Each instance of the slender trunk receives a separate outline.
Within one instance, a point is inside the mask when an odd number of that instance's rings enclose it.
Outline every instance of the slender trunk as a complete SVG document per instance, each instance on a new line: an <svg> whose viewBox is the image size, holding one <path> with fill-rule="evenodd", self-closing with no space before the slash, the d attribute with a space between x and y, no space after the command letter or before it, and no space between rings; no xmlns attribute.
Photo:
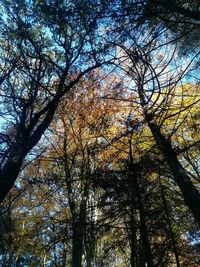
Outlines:
<svg viewBox="0 0 200 267"><path fill-rule="evenodd" d="M67 187L68 198L70 210L72 215L72 267L81 267L82 265L83 242L83 226L81 220L81 215L82 209L80 204L80 209L79 214L76 210L76 204L74 200L73 192L72 187L71 175L68 164L67 145L67 139L66 126L63 128L65 129L63 146L64 158L64 163L65 179Z"/></svg>
<svg viewBox="0 0 200 267"><path fill-rule="evenodd" d="M151 251L149 240L149 235L146 223L146 217L144 212L144 208L140 206L139 209L140 209L139 214L140 212L140 231L142 242L143 247L145 256L145 259L148 267L153 267L153 261Z"/></svg>
<svg viewBox="0 0 200 267"><path fill-rule="evenodd" d="M95 237L94 222L91 221L90 224L90 228L87 233L86 236L87 236L87 240L85 236L85 241L86 257L86 267L92 267L94 263L95 246Z"/></svg>
<svg viewBox="0 0 200 267"><path fill-rule="evenodd" d="M135 189L135 193L137 200L138 207L140 218L140 232L142 243L142 247L144 251L145 256L145 260L147 264L148 267L153 267L153 262L150 244L149 241L149 236L148 229L146 223L146 216L142 198L141 193L140 187L138 183L137 175L137 171L135 174L133 158L132 154L132 150L131 137L129 142L130 148L130 166L133 183L133 185Z"/></svg>
<svg viewBox="0 0 200 267"><path fill-rule="evenodd" d="M73 228L73 232L72 249L72 267L81 267L82 265L82 261L83 243L82 230L80 224L75 222L74 221L72 228Z"/></svg>
<svg viewBox="0 0 200 267"><path fill-rule="evenodd" d="M136 266L137 267L146 267L146 260L145 253L143 247L143 243L141 239L139 241L139 247L138 260Z"/></svg>
<svg viewBox="0 0 200 267"><path fill-rule="evenodd" d="M162 183L161 184L160 174L159 177L159 182L161 190L161 194L164 207L165 213L167 220L168 225L170 234L170 236L172 243L174 254L176 261L176 263L177 267L180 267L180 263L179 259L178 252L176 245L176 242L173 230L172 228L170 216L168 211L167 204L165 196L165 194Z"/></svg>
<svg viewBox="0 0 200 267"><path fill-rule="evenodd" d="M86 224L86 201L84 198L81 202L80 206L80 210L78 218L78 221L75 215L74 217L73 226L72 225L73 231L72 250L72 267L82 267L82 263L83 247L84 236Z"/></svg>
<svg viewBox="0 0 200 267"><path fill-rule="evenodd" d="M43 258L43 267L47 267L46 266L47 260L46 262L47 258L46 253L44 253Z"/></svg>
<svg viewBox="0 0 200 267"><path fill-rule="evenodd" d="M132 203L131 212L131 237L130 246L131 250L130 263L131 267L137 267L138 256L137 251L138 253L137 242L136 231L136 227L134 217L134 213L135 211L133 202L133 198L132 197L132 201L131 205Z"/></svg>
<svg viewBox="0 0 200 267"><path fill-rule="evenodd" d="M92 267L93 266L94 258L94 247L90 246L90 249L89 247L90 250L87 250L86 255L86 267Z"/></svg>

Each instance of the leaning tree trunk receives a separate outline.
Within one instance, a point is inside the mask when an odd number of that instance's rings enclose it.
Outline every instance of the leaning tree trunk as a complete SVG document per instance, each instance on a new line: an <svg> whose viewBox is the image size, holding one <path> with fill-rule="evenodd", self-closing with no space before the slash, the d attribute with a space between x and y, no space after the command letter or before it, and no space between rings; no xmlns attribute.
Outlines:
<svg viewBox="0 0 200 267"><path fill-rule="evenodd" d="M200 228L200 195L197 189L196 189L187 173L180 163L174 150L169 140L167 140L161 132L160 127L154 123L150 121L149 120L148 124L156 142L166 161L167 162L175 181L179 187L182 193L185 202L193 214L194 217Z"/></svg>
<svg viewBox="0 0 200 267"><path fill-rule="evenodd" d="M178 159L177 155L172 146L170 140L165 138L165 137L162 133L159 125L155 123L153 119L153 115L148 108L147 105L142 84L139 83L138 87L138 91L141 104L143 109L144 115L152 134L157 145L169 167L173 176L175 181L179 187L182 193L185 202L188 207L191 211L200 228L200 195L198 191L195 187L186 171L180 163Z"/></svg>

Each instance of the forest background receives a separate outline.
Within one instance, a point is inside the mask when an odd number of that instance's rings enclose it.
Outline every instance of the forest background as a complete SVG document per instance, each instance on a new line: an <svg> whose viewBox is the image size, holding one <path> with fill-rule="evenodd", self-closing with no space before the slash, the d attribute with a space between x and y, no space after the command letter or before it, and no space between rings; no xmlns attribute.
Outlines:
<svg viewBox="0 0 200 267"><path fill-rule="evenodd" d="M0 123L1 127L0 140L0 263L2 267L38 266L47 267L107 267L200 266L200 244L199 240L200 214L200 158L200 127L199 48L200 6L199 1L172 0L109 0L59 0L55 1L41 0L0 0L1 21L0 26Z"/></svg>

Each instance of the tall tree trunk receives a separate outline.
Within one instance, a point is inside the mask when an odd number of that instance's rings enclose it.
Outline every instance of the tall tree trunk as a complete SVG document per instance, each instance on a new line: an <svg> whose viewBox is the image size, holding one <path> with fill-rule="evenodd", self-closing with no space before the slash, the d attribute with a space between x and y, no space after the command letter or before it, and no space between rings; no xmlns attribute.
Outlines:
<svg viewBox="0 0 200 267"><path fill-rule="evenodd" d="M144 251L145 262L146 262L148 267L152 267L154 266L152 256L151 249L149 241L149 236L148 229L146 223L146 216L143 202L141 192L140 187L138 183L137 174L138 176L137 170L134 169L134 165L132 153L132 148L131 137L129 141L130 149L130 154L129 152L130 160L130 168L133 184L135 191L136 198L137 200L137 204L139 212L140 218L140 224L139 228L141 237L142 244L142 248Z"/></svg>
<svg viewBox="0 0 200 267"><path fill-rule="evenodd" d="M83 235L81 227L79 223L80 222L74 222L72 228L73 232L72 249L72 267L80 267L82 266L82 262L83 244Z"/></svg>
<svg viewBox="0 0 200 267"><path fill-rule="evenodd" d="M167 140L161 132L160 127L154 123L148 120L148 124L156 142L166 161L173 175L174 179L179 187L182 193L185 202L193 214L194 217L200 228L200 195L198 191L193 184L185 170L180 163L174 150L169 140Z"/></svg>
<svg viewBox="0 0 200 267"><path fill-rule="evenodd" d="M86 267L92 267L94 264L95 245L95 230L94 223L95 222L91 221L89 227L90 225L90 227L87 232L85 237L85 241L86 257ZM87 235L87 239L86 237Z"/></svg>
<svg viewBox="0 0 200 267"><path fill-rule="evenodd" d="M160 172L159 175L159 182L161 191L161 195L164 207L166 217L169 229L171 241L172 241L172 244L175 258L177 267L180 267L180 263L178 254L178 250L177 249L175 236L173 231L171 221L169 211L168 213L167 201L166 201L164 189L160 178Z"/></svg>
<svg viewBox="0 0 200 267"><path fill-rule="evenodd" d="M84 236L86 224L86 201L84 196L83 198L80 205L80 209L79 213L78 220L76 215L74 215L72 228L73 232L72 249L72 267L82 267L82 263L83 247Z"/></svg>
<svg viewBox="0 0 200 267"><path fill-rule="evenodd" d="M138 85L138 91L141 104L144 114L146 120L151 131L155 141L159 149L163 155L173 175L175 181L179 187L182 193L184 200L186 204L193 214L194 217L200 228L200 195L198 191L195 187L187 173L180 163L176 154L171 144L170 140L165 138L161 131L160 126L156 124L153 120L153 115L147 106L147 103L145 99L145 95L143 87L143 81L141 80Z"/></svg>
<svg viewBox="0 0 200 267"><path fill-rule="evenodd" d="M22 124L16 125L15 130L21 129L15 138L15 142L11 146L11 150L9 154L5 164L0 171L0 203L4 200L6 196L13 186L18 176L23 163L24 159L34 146L38 143L41 138L43 134L49 126L52 120L61 99L73 86L77 84L84 75L97 68L103 64L97 63L93 66L89 67L80 73L78 75L75 79L70 82L68 86L65 86L65 80L68 74L68 67L64 70L62 74L57 88L57 92L55 96L43 107L33 116L26 127ZM23 120L24 121L28 118L28 114L24 119ZM32 104L31 108L35 107ZM22 117L20 119L22 120Z"/></svg>
<svg viewBox="0 0 200 267"><path fill-rule="evenodd" d="M131 230L130 237L131 238L130 245L131 252L130 259L130 263L131 267L137 267L138 257L138 248L137 244L136 227L134 215L135 213L135 207L133 199L133 195L132 197L131 206L132 204L131 211L131 220L130 225L131 223L130 232Z"/></svg>
<svg viewBox="0 0 200 267"><path fill-rule="evenodd" d="M131 206L130 221L130 225L126 225L129 227L130 227L130 232L127 228L128 233L128 237L130 241L130 266L133 267L138 267L139 263L140 254L139 253L140 248L139 243L137 239L137 228L138 230L137 223L137 208L138 210L137 200L135 196L135 187L133 181L133 177L132 172L130 169L131 173L130 179L131 189L131 196L130 194L131 200ZM132 164L132 158L130 161L131 161Z"/></svg>

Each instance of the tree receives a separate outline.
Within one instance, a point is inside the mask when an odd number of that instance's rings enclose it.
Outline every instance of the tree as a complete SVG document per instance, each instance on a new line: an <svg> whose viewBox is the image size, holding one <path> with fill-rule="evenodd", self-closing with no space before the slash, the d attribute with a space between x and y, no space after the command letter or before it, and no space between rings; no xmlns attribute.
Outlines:
<svg viewBox="0 0 200 267"><path fill-rule="evenodd" d="M101 53L105 51L105 47L98 38L98 34L93 40L93 35L98 28L94 9L88 9L82 6L79 1L72 1L66 5L64 1L57 3L52 3L37 1L34 3L22 0L17 2L13 1L1 1L1 11L2 15L1 28L1 36L4 40L1 46L1 67L2 71L1 84L1 97L2 121L3 130L1 134L1 152L0 201L4 199L6 195L12 187L18 175L23 164L24 159L31 150L38 142L52 120L56 110L62 97L74 87L85 74L96 68L101 66L102 62ZM88 6L92 5L92 1L87 2ZM90 12L85 10L93 10Z"/></svg>
<svg viewBox="0 0 200 267"><path fill-rule="evenodd" d="M118 0L106 1L34 1L21 0L16 3L11 0L0 0L2 15L0 31L2 39L0 61L1 76L0 103L1 110L0 159L1 168L0 179L0 201L4 199L0 215L0 263L5 266L22 265L50 267L113 266L195 266L199 265L199 241L198 226L200 226L199 163L199 93L198 74L195 70L199 53L196 44L186 47L191 53L180 56L180 42L188 36L188 45L193 39L192 35L186 35L191 30L194 34L198 26L198 4L193 0L191 8L186 6L186 1L169 1L169 8L164 1L124 1ZM15 182L15 187L7 193Z"/></svg>
<svg viewBox="0 0 200 267"><path fill-rule="evenodd" d="M198 30L198 26L200 18L199 5L199 1L194 0L189 2L187 1L167 1L165 0L153 1L144 1L143 15L141 16L143 20L150 24L149 25L154 26L159 24L163 24L168 31L168 33L172 34L175 42L178 42L179 46L179 52L181 55L190 53L191 54L198 50L199 44L199 38L197 34Z"/></svg>
<svg viewBox="0 0 200 267"><path fill-rule="evenodd" d="M200 202L200 195L197 189L193 183L189 174L181 164L175 149L173 147L172 136L183 123L185 119L184 115L181 122L181 116L182 112L186 112L190 107L196 105L199 101L199 97L191 104L185 106L183 94L177 108L178 111L170 115L170 109L169 102L170 104L174 92L177 93L173 89L178 83L182 77L183 74L179 74L175 77L172 73L172 78L168 73L167 67L171 65L175 52L170 58L169 54L164 54L164 44L160 47L160 44L156 44L157 40L152 38L149 48L148 45L145 49L136 43L133 49L124 48L132 65L127 71L129 75L133 78L137 91L145 119L151 131L155 141L167 162L176 182L178 185L182 193L186 203L192 212L196 221L200 225L200 212L199 208ZM174 125L170 135L165 133L165 122L167 118L171 118L174 116L176 125ZM162 95L165 87L170 89L163 98ZM161 54L159 60L159 53L157 48L161 47ZM154 57L154 52L158 53ZM158 64L162 61L162 65Z"/></svg>
<svg viewBox="0 0 200 267"><path fill-rule="evenodd" d="M99 266L140 266L145 264L149 266L170 266L175 263L181 265L194 265L199 259L195 250L188 242L188 231L195 234L196 228L180 193L173 181L172 175L162 155L156 145L149 128L143 118L135 93L129 92L119 82L119 78L111 75L103 86L96 77L100 74L91 73L79 82L79 86L63 99L54 117L53 123L35 150L38 157L26 166L22 172L12 196L8 201L9 213L14 226L11 232L12 244L9 238L10 232L5 235L6 239L2 242L1 253L4 263L36 265L65 267L73 265L91 266L95 264ZM165 121L163 131L168 134L173 129L175 118L167 119L164 113ZM176 133L185 128L184 112L178 115L181 123L177 129ZM174 101L172 101L168 111L169 116L177 110L179 105L174 108ZM182 100L182 106L194 103L192 98ZM178 141L182 148L186 148L185 144L177 133ZM171 93L175 102L179 104L180 96ZM191 112L195 115L196 108L193 104ZM15 198L18 192L22 191L20 198ZM163 120L161 112L156 118ZM174 132L172 140L177 140ZM33 249L33 242L37 242Z"/></svg>

